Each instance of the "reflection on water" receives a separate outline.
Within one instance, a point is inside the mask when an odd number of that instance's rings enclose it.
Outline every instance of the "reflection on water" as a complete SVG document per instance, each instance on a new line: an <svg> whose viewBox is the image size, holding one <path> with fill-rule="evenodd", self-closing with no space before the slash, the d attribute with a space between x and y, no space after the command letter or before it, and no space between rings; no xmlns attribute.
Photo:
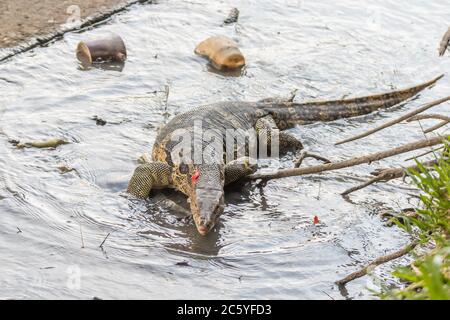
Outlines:
<svg viewBox="0 0 450 320"><path fill-rule="evenodd" d="M114 62L105 61L107 62L94 62L93 64L89 65L79 64L79 69L83 71L88 71L94 68L95 68L106 71L115 71L122 72L125 66L125 62L118 62L112 61Z"/></svg>
<svg viewBox="0 0 450 320"><path fill-rule="evenodd" d="M375 213L380 205L396 209L411 205L415 201L408 188L399 188L401 182L376 185L356 193L347 200L338 195L377 167L385 167L399 162L403 157L325 175L269 181L266 185L252 182L229 186L226 190L226 209L216 229L206 237L199 236L188 216L166 210L156 199L137 202L123 193L141 154L150 152L157 131L170 117L199 105L228 100L256 101L264 98L288 96L293 89L299 89L295 100L329 99L377 93L420 83L448 70L450 57L438 58L436 49L440 38L447 29L450 8L440 1L416 1L407 6L388 0L371 3L346 1L222 1L159 1L155 4L135 6L104 24L83 33L72 33L52 44L15 57L0 64L0 156L0 250L1 298L224 298L360 298L371 297L366 287L377 288L368 277L349 284L345 294L333 285L334 281L368 260L407 243L407 236L395 228L386 228ZM419 124L413 123L392 127L356 143L334 146L335 141L398 115L423 103L448 95L448 77L404 106L362 118L296 127L289 131L302 140L309 150L335 160L396 146L401 138L409 141L422 138ZM88 70L81 70L74 56L75 45L85 37L94 38L110 32L120 34L128 47L128 59L124 65L98 64ZM214 72L205 60L192 53L197 43L214 34L223 34L236 39L248 65L236 74ZM72 142L54 150L14 149L7 140L41 140L50 137L64 138ZM232 6L241 11L238 26L220 26ZM183 207L187 201L180 194L168 194ZM281 166L292 167L292 158L282 158ZM448 105L442 105L432 112L449 113ZM387 277L389 270L381 267L374 274ZM57 169L66 165L74 170L63 174ZM316 214L322 223L314 227L312 220ZM80 279L79 285L74 287L72 279Z"/></svg>
<svg viewBox="0 0 450 320"><path fill-rule="evenodd" d="M208 72L214 73L225 77L239 77L245 74L245 67L244 67L237 69L229 69L219 70L214 67L211 63L207 63L207 68Z"/></svg>

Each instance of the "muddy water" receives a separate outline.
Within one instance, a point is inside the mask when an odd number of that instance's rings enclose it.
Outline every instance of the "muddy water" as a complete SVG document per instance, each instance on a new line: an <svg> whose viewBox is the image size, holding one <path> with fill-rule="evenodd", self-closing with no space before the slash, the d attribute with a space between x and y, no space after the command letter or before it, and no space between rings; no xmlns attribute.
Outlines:
<svg viewBox="0 0 450 320"><path fill-rule="evenodd" d="M273 96L287 96L292 89L299 89L297 101L337 98L377 93L409 86L428 80L449 70L450 58L437 58L437 44L448 27L450 8L444 1L417 1L405 3L390 0L372 1L214 1L197 0L193 1L162 1L149 5L138 5L100 25L80 33L72 33L49 45L15 57L0 64L1 120L0 151L0 298L261 298L308 298L317 299L372 298L368 288L377 288L376 281L367 277L349 284L345 292L332 283L374 257L407 243L408 237L397 228L386 228L376 214L380 207L397 209L414 205L413 190L401 182L373 186L344 199L338 193L357 183L373 169L402 161L407 155L335 173L272 181L263 187L251 183L227 189L227 208L216 231L206 237L198 236L192 224L160 208L152 202L131 201L122 195L140 154L150 151L158 127L175 114L208 103L231 100L255 100ZM434 87L403 106L361 118L296 127L290 131L302 140L308 149L336 160L390 147L423 137L419 124L399 125L360 141L336 147L335 141L397 116L425 102L448 95L449 79L445 78ZM74 58L74 49L78 41L107 33L116 32L124 38L129 50L129 58L123 69L98 68L81 71ZM237 40L249 63L240 76L228 76L212 72L203 59L192 54L195 44L212 34L225 34ZM72 142L55 150L15 149L7 141L11 139L30 140L61 136ZM222 27L221 22L234 5L242 11L238 24ZM76 170L62 175L56 168L65 164ZM389 269L381 268L374 273L378 277L388 277ZM108 121L104 126L96 125L94 115ZM450 113L448 105L437 107L435 112ZM314 214L323 222L317 226L311 225ZM291 166L291 159L283 158L280 166ZM171 89L167 103L164 92L166 85Z"/></svg>

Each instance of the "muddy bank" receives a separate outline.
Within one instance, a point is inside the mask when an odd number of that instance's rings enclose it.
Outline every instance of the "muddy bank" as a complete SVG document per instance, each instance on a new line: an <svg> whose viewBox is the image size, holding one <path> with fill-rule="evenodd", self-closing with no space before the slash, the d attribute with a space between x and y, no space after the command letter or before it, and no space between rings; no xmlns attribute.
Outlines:
<svg viewBox="0 0 450 320"><path fill-rule="evenodd" d="M0 47L3 48L13 47L32 37L45 35L56 31L61 25L72 22L79 18L82 22L88 17L108 10L115 7L123 6L130 2L129 0L61 0L47 0L43 1L33 0L7 0L0 2Z"/></svg>

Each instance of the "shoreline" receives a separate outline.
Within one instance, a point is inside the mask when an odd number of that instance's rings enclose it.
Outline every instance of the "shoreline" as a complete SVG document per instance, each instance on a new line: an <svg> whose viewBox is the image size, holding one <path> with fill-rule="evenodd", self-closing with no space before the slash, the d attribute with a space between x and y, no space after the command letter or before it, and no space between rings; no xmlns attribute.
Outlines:
<svg viewBox="0 0 450 320"><path fill-rule="evenodd" d="M8 0L6 4L0 4L0 10L3 10L2 17L0 20L0 62L8 59L16 55L46 44L63 36L65 33L85 28L104 21L113 15L125 10L130 6L139 3L143 4L153 2L150 0L70 0L72 1L47 0L42 2L25 0L13 1Z"/></svg>

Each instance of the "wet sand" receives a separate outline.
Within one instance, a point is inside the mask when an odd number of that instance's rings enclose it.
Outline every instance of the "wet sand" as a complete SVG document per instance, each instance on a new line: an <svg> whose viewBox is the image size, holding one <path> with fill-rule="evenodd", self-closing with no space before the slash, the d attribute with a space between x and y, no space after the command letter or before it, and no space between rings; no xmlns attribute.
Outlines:
<svg viewBox="0 0 450 320"><path fill-rule="evenodd" d="M56 31L62 25L79 17L83 21L90 16L102 13L109 9L120 7L132 1L129 0L6 0L0 2L0 48L4 48L13 47L28 39L37 36L45 35Z"/></svg>

